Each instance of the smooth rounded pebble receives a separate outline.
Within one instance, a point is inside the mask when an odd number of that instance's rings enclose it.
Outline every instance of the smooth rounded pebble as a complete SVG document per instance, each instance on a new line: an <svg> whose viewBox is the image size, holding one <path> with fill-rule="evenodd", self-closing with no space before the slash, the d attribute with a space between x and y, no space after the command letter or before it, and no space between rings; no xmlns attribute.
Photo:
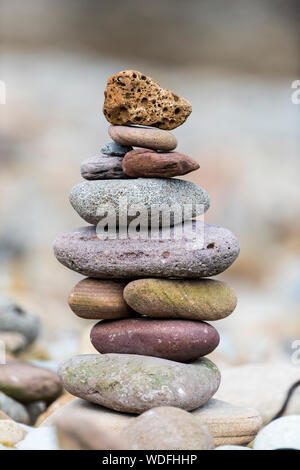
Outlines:
<svg viewBox="0 0 300 470"><path fill-rule="evenodd" d="M258 411L254 409L240 406L212 398L204 405L191 412L193 416L202 423L206 425L214 437L216 445L246 445L254 439L262 425L262 420ZM222 381L223 379L223 371L222 373Z"/></svg>
<svg viewBox="0 0 300 470"><path fill-rule="evenodd" d="M94 326L91 331L91 341L95 348L101 353L137 354L162 358L182 362L190 361L209 354L218 346L220 338L216 329L212 326L203 322L184 320L161 319L159 320L149 318L125 319L110 321L101 321Z"/></svg>
<svg viewBox="0 0 300 470"><path fill-rule="evenodd" d="M116 157L104 156L101 155L88 158L82 162L80 169L82 177L87 180L120 179L127 179L130 177L124 173L122 167L122 157Z"/></svg>
<svg viewBox="0 0 300 470"><path fill-rule="evenodd" d="M59 374L67 391L76 396L106 407L119 411L131 413L139 413L158 406L173 406L189 410L195 409L208 401L220 385L220 372L212 362L205 358L201 358L191 364L184 364L154 357L124 354L106 354L104 355L90 355L76 356L64 362L60 367Z"/></svg>
<svg viewBox="0 0 300 470"><path fill-rule="evenodd" d="M192 414L182 409L165 406L151 409L145 412L130 422L128 426L124 428L121 434L128 442L132 450L210 450L215 448L214 440L210 432L206 426L194 418Z"/></svg>
<svg viewBox="0 0 300 470"><path fill-rule="evenodd" d="M114 124L142 124L167 129L173 129L183 124L192 111L192 106L188 101L167 89L163 88L151 78L135 70L124 70L108 78L106 88L104 93L105 97L103 112L107 120Z"/></svg>
<svg viewBox="0 0 300 470"><path fill-rule="evenodd" d="M109 278L122 279L130 279L142 277L183 278L197 278L213 276L225 271L235 260L239 253L239 243L233 234L227 229L213 225L198 223L189 221L184 224L184 234L183 239L175 239L163 230L159 239L115 239L100 240L97 236L96 227L83 227L63 234L54 241L54 252L57 259L67 267L86 276L105 279Z"/></svg>
<svg viewBox="0 0 300 470"><path fill-rule="evenodd" d="M122 161L122 167L125 174L131 177L155 177L168 178L187 174L198 169L199 165L196 161L186 155L176 152L160 153L150 149L136 149L126 154Z"/></svg>
<svg viewBox="0 0 300 470"><path fill-rule="evenodd" d="M123 291L127 283L123 281L105 280L101 280L90 278L86 278L78 282L72 290L69 296L68 303L73 312L80 317L88 319L117 319L136 315L136 314L125 301L123 297Z"/></svg>
<svg viewBox="0 0 300 470"><path fill-rule="evenodd" d="M139 147L153 149L153 150L170 151L175 149L177 145L177 139L168 131L144 127L130 126L114 126L110 125L108 129L110 137L117 143L127 146Z"/></svg>
<svg viewBox="0 0 300 470"><path fill-rule="evenodd" d="M120 226L126 227L141 213L143 227L147 228L150 223L152 227L161 225L169 226L200 215L208 210L210 202L209 197L205 190L193 183L184 180L174 179L141 178L129 180L113 180L85 181L73 187L70 193L70 202L72 206L82 219L91 224L95 225L110 211L109 216ZM161 216L155 220L150 214L155 214L155 210L168 212L164 221ZM188 205L192 205L192 211L183 209ZM173 207L177 211L175 217L170 209Z"/></svg>
<svg viewBox="0 0 300 470"><path fill-rule="evenodd" d="M104 145L101 149L101 153L105 155L119 157L124 157L125 154L134 149L130 146L123 146L115 142L111 142L109 143Z"/></svg>
<svg viewBox="0 0 300 470"><path fill-rule="evenodd" d="M16 444L20 441L24 439L24 438L27 433L20 425L16 423L12 420L0 420L0 444L10 446L12 446Z"/></svg>
<svg viewBox="0 0 300 470"><path fill-rule="evenodd" d="M28 412L24 405L23 405L10 397L6 395L2 392L0 392L0 410L4 412L4 413L15 421L25 424L30 424L30 417Z"/></svg>
<svg viewBox="0 0 300 470"><path fill-rule="evenodd" d="M253 449L256 450L264 450L287 449L295 449L300 450L300 415L291 415L289 416L282 417L273 421L264 427L258 434L254 442Z"/></svg>
<svg viewBox="0 0 300 470"><path fill-rule="evenodd" d="M62 386L60 380L57 374L47 369L38 367L25 362L14 360L9 360L7 363L0 366L0 390L12 398L23 403L26 403L39 400L52 401L62 392Z"/></svg>
<svg viewBox="0 0 300 470"><path fill-rule="evenodd" d="M226 284L220 281L208 279L196 280L187 280L147 279L141 279L130 282L125 288L123 294L125 300L135 311L147 316L158 318L182 318L196 320L205 320L212 321L224 318L231 314L235 308L237 303L237 299L233 289Z"/></svg>
<svg viewBox="0 0 300 470"><path fill-rule="evenodd" d="M18 332L26 338L26 345L31 344L37 337L39 333L40 329L40 323L39 319L32 314L25 310L21 307L14 301L6 297L1 295L0 298L0 331L5 332Z"/></svg>

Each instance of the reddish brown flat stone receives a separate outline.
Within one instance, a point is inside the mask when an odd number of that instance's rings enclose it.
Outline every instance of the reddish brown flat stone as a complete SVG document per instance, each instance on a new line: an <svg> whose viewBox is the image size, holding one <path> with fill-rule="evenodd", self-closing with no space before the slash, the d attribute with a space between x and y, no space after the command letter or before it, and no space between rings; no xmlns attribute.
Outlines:
<svg viewBox="0 0 300 470"><path fill-rule="evenodd" d="M113 321L104 321L100 322L93 327L91 331L91 341L95 348L102 354L109 353L134 354L152 356L182 362L190 361L206 355L212 352L217 346L219 342L219 335L216 329L212 326L204 322L188 320L159 319L159 320L147 318L131 318Z"/></svg>
<svg viewBox="0 0 300 470"><path fill-rule="evenodd" d="M191 158L186 155L177 152L159 153L151 149L136 149L127 153L123 159L122 164L123 172L129 176L134 177L160 177L165 178L178 176L187 174L198 169L199 168L199 164Z"/></svg>

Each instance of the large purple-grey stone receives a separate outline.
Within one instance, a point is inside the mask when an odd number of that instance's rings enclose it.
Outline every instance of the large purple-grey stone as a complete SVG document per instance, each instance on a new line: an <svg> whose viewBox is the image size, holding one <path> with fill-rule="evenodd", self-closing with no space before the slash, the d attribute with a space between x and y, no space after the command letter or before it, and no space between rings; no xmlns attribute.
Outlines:
<svg viewBox="0 0 300 470"><path fill-rule="evenodd" d="M92 226L84 227L67 232L58 237L54 243L54 250L56 258L67 267L86 276L105 279L114 278L118 279L125 278L157 277L168 278L196 278L214 276L226 270L235 260L239 253L239 243L235 236L227 229L215 225L205 224L194 221L189 221L184 223L184 235L182 239L166 238L166 228L162 232L159 239L113 239L101 240L97 237L96 228Z"/></svg>

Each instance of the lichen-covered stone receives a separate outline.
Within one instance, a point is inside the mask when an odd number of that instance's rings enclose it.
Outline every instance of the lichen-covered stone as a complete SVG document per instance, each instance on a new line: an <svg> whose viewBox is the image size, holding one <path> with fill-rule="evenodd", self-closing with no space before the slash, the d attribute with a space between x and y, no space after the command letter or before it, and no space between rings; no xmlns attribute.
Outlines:
<svg viewBox="0 0 300 470"><path fill-rule="evenodd" d="M186 155L176 152L160 153L150 149L136 149L126 154L122 161L123 172L130 177L155 177L168 178L187 174L198 169L199 168L199 164L191 158Z"/></svg>
<svg viewBox="0 0 300 470"><path fill-rule="evenodd" d="M105 99L103 110L106 119L113 124L119 125L138 124L157 127L164 129L173 129L184 123L192 111L192 108L189 102L170 91L159 86L153 79L133 70L124 70L110 77L107 82L107 86L104 93Z"/></svg>
<svg viewBox="0 0 300 470"><path fill-rule="evenodd" d="M133 239L129 237L124 239L112 239L100 240L97 236L96 227L84 227L67 232L58 237L54 243L54 252L57 259L68 268L87 276L103 279L130 279L148 277L171 278L197 278L213 276L225 271L235 260L239 253L239 243L235 236L228 230L218 226L187 221L184 225L184 233L182 239L175 239L172 235L172 229L167 235L165 228L157 239Z"/></svg>
<svg viewBox="0 0 300 470"><path fill-rule="evenodd" d="M236 306L237 302L236 296L232 288L226 284L220 281L208 279L196 280L187 280L147 279L140 279L131 282L126 286L123 293L125 301L137 312L141 314L156 318L182 318L196 320L203 320L212 321L224 318L232 313Z"/></svg>
<svg viewBox="0 0 300 470"><path fill-rule="evenodd" d="M20 402L25 403L41 400L50 401L55 399L62 392L62 386L59 378L57 374L47 369L35 366L29 363L13 360L9 360L6 364L0 365L0 391Z"/></svg>
<svg viewBox="0 0 300 470"><path fill-rule="evenodd" d="M202 358L190 364L184 364L154 357L124 354L106 354L104 355L90 355L76 356L64 362L60 367L59 374L67 391L76 396L109 408L119 411L133 413L140 413L157 406L173 406L189 410L195 409L208 401L220 385L220 374L216 366L206 358Z"/></svg>
<svg viewBox="0 0 300 470"><path fill-rule="evenodd" d="M136 315L135 313L124 300L123 295L123 290L127 283L123 281L105 280L87 278L80 281L75 285L70 294L68 302L70 307L74 313L80 317L90 319L117 319Z"/></svg>
<svg viewBox="0 0 300 470"><path fill-rule="evenodd" d="M124 173L122 167L122 157L116 157L104 156L100 155L98 156L90 157L83 161L80 168L81 174L84 179L91 180L114 179L127 179L130 177Z"/></svg>
<svg viewBox="0 0 300 470"><path fill-rule="evenodd" d="M136 218L139 213L145 214L145 224L152 222L151 226L155 226L155 219L151 219L151 215L155 208L161 211L174 207L178 208L174 219L173 212L168 213L168 217L163 221L161 217L156 221L156 225L167 225L181 222L186 218L199 216L209 208L210 201L208 195L204 189L197 185L188 181L176 179L141 178L129 180L113 180L87 181L80 183L73 187L70 193L70 201L72 206L79 215L88 223L95 225L105 216L107 210L110 210L118 221L120 226L126 226ZM184 211L184 205L192 205L192 212ZM129 214L131 210L133 215ZM102 209L102 213L98 211Z"/></svg>
<svg viewBox="0 0 300 470"><path fill-rule="evenodd" d="M133 420L123 429L121 434L127 441L131 450L209 450L214 449L214 440L208 428L198 420L194 418L192 414L184 410L173 407L164 406L151 409L145 412Z"/></svg>
<svg viewBox="0 0 300 470"><path fill-rule="evenodd" d="M190 361L209 354L216 348L219 343L220 338L218 333L214 327L204 322L187 320L169 319L133 318L110 321L101 321L94 326L91 331L91 342L98 351L103 354L109 353L136 354L158 357L175 361L185 362Z"/></svg>
<svg viewBox="0 0 300 470"><path fill-rule="evenodd" d="M12 447L24 438L27 433L27 431L22 427L18 424L11 420L0 420L0 444L10 447Z"/></svg>
<svg viewBox="0 0 300 470"><path fill-rule="evenodd" d="M132 150L133 150L131 146L123 146L115 142L111 142L101 147L101 153L108 156L124 157L124 155Z"/></svg>
<svg viewBox="0 0 300 470"><path fill-rule="evenodd" d="M115 126L111 125L108 129L108 132L111 138L117 143L122 145L146 148L155 150L168 151L174 150L177 145L177 141L173 134L165 130L136 126Z"/></svg>

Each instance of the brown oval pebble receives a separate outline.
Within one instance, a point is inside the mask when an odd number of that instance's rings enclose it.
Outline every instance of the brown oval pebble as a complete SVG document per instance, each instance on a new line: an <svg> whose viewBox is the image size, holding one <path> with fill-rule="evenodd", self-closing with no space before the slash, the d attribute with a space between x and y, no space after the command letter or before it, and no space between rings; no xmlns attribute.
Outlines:
<svg viewBox="0 0 300 470"><path fill-rule="evenodd" d="M151 149L136 149L127 153L123 159L122 164L123 172L127 175L133 177L160 177L164 178L169 177L173 177L187 174L198 169L199 168L199 164L191 158L183 154L177 152L159 153Z"/></svg>
<svg viewBox="0 0 300 470"><path fill-rule="evenodd" d="M226 317L234 311L237 303L237 298L233 289L228 285L220 281L212 279L186 280L179 280L157 279L150 278L137 280L131 282L125 287L123 295L126 302L137 312L143 315L158 318L182 318L196 320L215 321Z"/></svg>
<svg viewBox="0 0 300 470"><path fill-rule="evenodd" d="M134 354L157 357L182 362L190 361L206 355L212 352L217 346L219 342L219 335L215 328L207 323L187 320L159 320L147 318L139 318L135 319L125 319L113 321L106 321L100 322L93 327L91 331L91 342L98 351L103 354L109 353L130 354Z"/></svg>
<svg viewBox="0 0 300 470"><path fill-rule="evenodd" d="M168 90L161 87L149 77L146 76L137 71L131 70L126 70L109 77L105 91L105 100L103 108L103 112L107 120L113 124L119 125L126 124L138 124L157 127L164 129L173 129L184 123L192 111L192 107L189 102Z"/></svg>
<svg viewBox="0 0 300 470"><path fill-rule="evenodd" d="M125 282L109 280L101 280L89 278L86 278L77 283L71 292L68 301L70 307L74 313L80 317L88 319L116 319L135 315L135 313L126 303L123 298L123 291L127 283Z"/></svg>
<svg viewBox="0 0 300 470"><path fill-rule="evenodd" d="M164 130L143 127L131 126L116 126L112 125L108 127L108 132L113 141L124 146L130 146L148 148L158 150L170 151L175 149L177 145L177 140L172 134Z"/></svg>

